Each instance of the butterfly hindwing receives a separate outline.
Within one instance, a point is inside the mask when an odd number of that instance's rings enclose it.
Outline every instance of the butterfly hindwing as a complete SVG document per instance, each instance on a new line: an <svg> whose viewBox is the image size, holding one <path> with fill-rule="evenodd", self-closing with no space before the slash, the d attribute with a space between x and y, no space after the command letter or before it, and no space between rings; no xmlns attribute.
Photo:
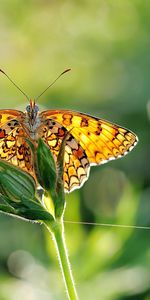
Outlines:
<svg viewBox="0 0 150 300"><path fill-rule="evenodd" d="M72 135L72 133L70 132L63 126L54 120L50 118L44 121L43 122L44 126L40 129L40 134L43 139L45 142L49 147L57 163L57 159L61 144L63 139L66 135L67 132L65 151L64 158L64 173L63 177L64 181L64 185L65 191L69 192L74 189L79 187L88 179L89 169L89 161L86 154L84 149L82 147Z"/></svg>
<svg viewBox="0 0 150 300"><path fill-rule="evenodd" d="M31 157L31 151L28 145L25 140L26 134L23 127L22 126L21 121L23 113L13 110L0 110L0 159L5 160L11 163L16 166L17 166L30 173L33 174L33 169Z"/></svg>

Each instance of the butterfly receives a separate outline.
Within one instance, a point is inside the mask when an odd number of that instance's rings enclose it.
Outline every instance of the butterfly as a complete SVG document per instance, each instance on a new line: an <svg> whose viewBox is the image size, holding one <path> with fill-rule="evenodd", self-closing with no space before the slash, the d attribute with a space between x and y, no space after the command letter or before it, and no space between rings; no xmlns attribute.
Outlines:
<svg viewBox="0 0 150 300"><path fill-rule="evenodd" d="M34 101L30 100L25 112L8 109L0 110L0 159L5 160L24 170L35 177L34 164L31 150L26 140L28 138L35 143L40 138L42 138L53 154L56 161L63 138L67 135L66 140L64 159L64 175L63 173L64 188L66 192L70 192L77 188L81 187L88 178L91 165L99 165L126 155L137 144L138 138L134 133L127 129L102 119L97 118L86 114L69 110L47 110L39 113L39 108Z"/></svg>

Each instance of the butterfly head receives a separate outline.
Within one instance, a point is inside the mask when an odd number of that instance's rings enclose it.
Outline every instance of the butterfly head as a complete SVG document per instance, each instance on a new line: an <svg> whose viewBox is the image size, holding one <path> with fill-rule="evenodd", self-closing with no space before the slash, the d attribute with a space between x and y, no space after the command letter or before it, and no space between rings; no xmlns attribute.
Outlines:
<svg viewBox="0 0 150 300"><path fill-rule="evenodd" d="M32 125L33 125L35 121L38 114L39 108L35 103L35 101L31 100L30 99L30 104L26 107L26 111L30 121Z"/></svg>

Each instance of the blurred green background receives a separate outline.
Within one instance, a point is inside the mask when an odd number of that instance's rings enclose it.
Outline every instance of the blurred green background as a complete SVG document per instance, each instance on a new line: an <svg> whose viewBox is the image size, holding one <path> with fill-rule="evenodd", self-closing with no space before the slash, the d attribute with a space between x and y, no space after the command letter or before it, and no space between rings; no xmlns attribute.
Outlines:
<svg viewBox="0 0 150 300"><path fill-rule="evenodd" d="M67 207L64 220L147 226L150 226L150 166L149 162L150 146L150 1L131 0L63 0L25 0L0 0L0 68L5 70L24 91L32 98L39 95L65 68L71 67L72 71L59 80L60 81L39 99L40 109L66 108L80 111L113 121L136 132L140 141L136 148L127 157L99 167L92 168L90 177L82 189L67 195ZM66 223L65 226L67 243L79 297L84 300L150 300L150 231L146 230L72 224ZM1 214L0 219L0 300L14 300L18 299L39 300L65 300L66 296L53 244L48 238L47 232L41 226L20 221ZM0 108L14 108L24 110L27 103L26 99L9 82L1 73L0 80Z"/></svg>

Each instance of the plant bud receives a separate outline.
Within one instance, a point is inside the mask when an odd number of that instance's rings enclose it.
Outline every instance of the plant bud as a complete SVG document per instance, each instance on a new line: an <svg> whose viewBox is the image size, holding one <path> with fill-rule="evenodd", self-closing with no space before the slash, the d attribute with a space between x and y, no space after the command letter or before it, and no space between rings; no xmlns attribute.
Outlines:
<svg viewBox="0 0 150 300"><path fill-rule="evenodd" d="M36 151L35 168L37 179L40 184L45 190L49 192L53 195L53 192L55 195L56 187L57 175L56 164L53 156L48 146L44 143L42 139L40 139L38 143L38 147Z"/></svg>
<svg viewBox="0 0 150 300"><path fill-rule="evenodd" d="M22 171L20 168L16 167L9 163L4 161L0 160L0 193L6 196L11 200L15 202L21 202L21 197L23 196L27 198L34 198L35 194L35 190L36 186L35 181L32 176L31 176L26 172Z"/></svg>

